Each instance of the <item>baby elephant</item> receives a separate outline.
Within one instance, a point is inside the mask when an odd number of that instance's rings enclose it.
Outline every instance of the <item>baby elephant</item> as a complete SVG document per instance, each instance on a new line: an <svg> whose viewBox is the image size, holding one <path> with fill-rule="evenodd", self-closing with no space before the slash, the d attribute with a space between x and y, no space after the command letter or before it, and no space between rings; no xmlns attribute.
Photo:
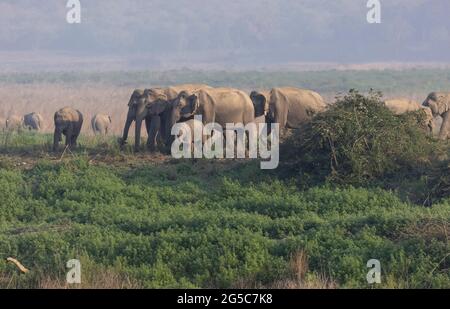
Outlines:
<svg viewBox="0 0 450 309"><path fill-rule="evenodd" d="M82 127L83 121L83 116L79 111L69 107L65 107L56 112L54 116L55 128L54 137L54 141L53 150L57 151L59 144L62 140L62 134L64 134L66 138L66 147L72 148L76 147L77 143L77 139L80 133Z"/></svg>
<svg viewBox="0 0 450 309"><path fill-rule="evenodd" d="M39 114L34 112L24 116L24 126L30 130L41 131L43 124L43 117Z"/></svg>
<svg viewBox="0 0 450 309"><path fill-rule="evenodd" d="M13 115L14 116L9 116L6 121L6 129L9 131L20 130L23 126L23 118Z"/></svg>
<svg viewBox="0 0 450 309"><path fill-rule="evenodd" d="M109 129L112 122L112 120L110 116L102 114L97 114L92 118L91 123L93 131L95 135L107 135Z"/></svg>

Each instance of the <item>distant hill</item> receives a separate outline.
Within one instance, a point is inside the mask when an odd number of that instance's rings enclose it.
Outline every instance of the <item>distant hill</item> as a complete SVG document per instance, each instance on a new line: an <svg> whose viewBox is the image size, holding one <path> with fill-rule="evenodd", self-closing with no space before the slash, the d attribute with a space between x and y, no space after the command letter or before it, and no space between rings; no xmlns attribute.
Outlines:
<svg viewBox="0 0 450 309"><path fill-rule="evenodd" d="M335 63L344 64L378 62L450 62L450 21L447 17L450 7L449 0L398 0L382 1L382 24L372 25L366 22L366 0L277 0L236 0L232 1L214 0L146 0L82 1L82 24L70 25L66 23L66 0L33 1L29 0L1 0L0 5L0 35L1 69L12 69L29 65L45 66L45 62L38 62L50 54L50 66L63 59L62 64L76 68L85 66L90 67L93 63L113 69L147 69L189 66L221 68L263 68L295 63ZM16 55L16 61L6 58L5 53Z"/></svg>

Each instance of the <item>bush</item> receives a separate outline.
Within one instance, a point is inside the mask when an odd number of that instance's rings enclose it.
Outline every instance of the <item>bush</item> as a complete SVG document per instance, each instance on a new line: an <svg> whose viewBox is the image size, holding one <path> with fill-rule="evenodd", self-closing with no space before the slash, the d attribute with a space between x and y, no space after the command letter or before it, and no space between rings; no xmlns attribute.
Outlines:
<svg viewBox="0 0 450 309"><path fill-rule="evenodd" d="M420 126L423 121L421 113L413 113L397 116L390 112L381 102L381 93L370 92L366 97L352 89L344 98L337 98L337 102L325 112L316 116L315 118L289 137L282 147L282 160L289 170L299 173L304 177L303 181L308 181L308 175L315 175L312 180L321 180L327 179L334 182L361 185L378 179L387 178L407 172L411 173L421 168L429 167L430 159L437 150L436 144Z"/></svg>

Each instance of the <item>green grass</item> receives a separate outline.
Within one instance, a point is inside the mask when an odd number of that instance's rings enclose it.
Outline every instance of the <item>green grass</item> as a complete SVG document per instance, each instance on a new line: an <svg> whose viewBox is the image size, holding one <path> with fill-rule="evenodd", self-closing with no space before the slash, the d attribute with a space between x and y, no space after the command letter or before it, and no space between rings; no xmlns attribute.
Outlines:
<svg viewBox="0 0 450 309"><path fill-rule="evenodd" d="M157 164L144 162L140 165L93 163L86 149L94 149L99 143L83 136L81 149L61 161L45 156L26 169L4 162L15 159L20 150L30 153L37 147L44 153L51 136L28 133L14 137L10 150L0 149L0 235L0 287L42 287L42 281L48 277L64 281L68 259L78 258L82 261L83 279L95 281L97 274L110 270L142 287L152 288L197 287L232 287L243 281L252 286L269 286L292 276L290 262L296 252L304 252L308 257L308 278L327 277L342 288L370 288L366 280L368 259L380 259L382 266L382 284L377 288L449 288L450 284L448 231L450 218L450 199L444 199L428 208L402 201L396 193L375 188L336 187L321 185L301 190L290 180L279 180L273 175L260 170L258 162L173 161ZM30 269L30 273L19 275L16 268L3 260L12 255ZM115 148L110 140L107 147Z"/></svg>

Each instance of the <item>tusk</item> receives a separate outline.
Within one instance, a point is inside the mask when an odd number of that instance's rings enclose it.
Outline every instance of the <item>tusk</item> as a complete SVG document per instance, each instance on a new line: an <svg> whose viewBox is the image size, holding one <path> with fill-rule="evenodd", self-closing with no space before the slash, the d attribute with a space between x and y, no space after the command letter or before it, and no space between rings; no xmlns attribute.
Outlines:
<svg viewBox="0 0 450 309"><path fill-rule="evenodd" d="M26 273L30 271L22 265L19 261L13 258L9 257L8 259L7 257L7 261L8 261L16 265L19 270L23 273Z"/></svg>

